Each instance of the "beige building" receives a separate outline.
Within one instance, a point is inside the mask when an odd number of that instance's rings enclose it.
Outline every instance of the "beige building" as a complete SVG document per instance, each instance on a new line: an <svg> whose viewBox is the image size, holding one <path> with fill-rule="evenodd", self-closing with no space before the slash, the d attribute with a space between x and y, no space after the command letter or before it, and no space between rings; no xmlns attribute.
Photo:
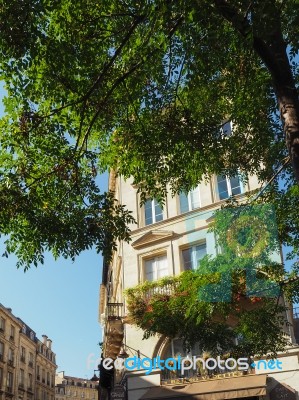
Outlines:
<svg viewBox="0 0 299 400"><path fill-rule="evenodd" d="M209 222L214 210L220 207L227 198L234 194L241 202L244 194L260 187L256 177L250 177L246 184L237 176L233 178L215 176L208 182L204 182L186 195L182 194L173 197L168 193L163 210L156 200L148 200L141 208L139 195L131 180L125 180L111 172L109 180L109 189L113 191L120 203L126 205L132 212L137 224L131 227L131 243L119 242L110 264L104 262L103 269L102 284L100 290L99 318L103 328L103 356L115 359L125 351L129 356L140 355L152 358L159 356L164 359L179 353L185 354L180 340L170 340L166 337L156 336L143 341L143 331L131 324L127 317L127 311L123 291L147 280L154 281L164 276L175 276L187 269L192 269L205 254L216 255L219 251L214 233L208 232ZM267 373L260 367L260 377L249 375L245 377L233 376L225 377L220 381L199 382L195 377L182 385L182 380L169 380L165 373L156 368L150 375L145 375L145 371L114 371L114 379L110 379L104 372L102 399L110 399L113 392L113 388L117 383L126 388L128 400L149 399L182 399L212 400L234 398L247 398L251 400L284 398L289 400L298 398L299 384L299 368L298 364L299 348L296 344L292 327L288 325L284 330L290 344L289 353L283 354L283 372L276 369ZM292 314L288 311L287 320L292 323ZM277 391L283 396L289 395L294 397L275 397ZM195 347L191 355L199 355ZM277 386L279 381L283 387ZM277 254L278 262L281 255ZM233 393L232 387L236 388Z"/></svg>
<svg viewBox="0 0 299 400"><path fill-rule="evenodd" d="M92 380L88 379L78 378L70 376L66 376L63 371L56 374L55 383L55 400L98 400L98 383Z"/></svg>
<svg viewBox="0 0 299 400"><path fill-rule="evenodd" d="M38 340L34 331L25 323L21 319L14 316L11 309L7 308L0 304L0 400L6 400L10 399L21 400L54 400L55 392L55 375L56 367L55 354L51 349L51 341L49 340L43 343ZM40 370L44 372L44 382L41 381Z"/></svg>
<svg viewBox="0 0 299 400"><path fill-rule="evenodd" d="M36 400L54 400L55 396L55 375L57 366L56 363L55 355L52 350L52 341L45 335L43 335L43 340L41 341L37 339L36 344Z"/></svg>

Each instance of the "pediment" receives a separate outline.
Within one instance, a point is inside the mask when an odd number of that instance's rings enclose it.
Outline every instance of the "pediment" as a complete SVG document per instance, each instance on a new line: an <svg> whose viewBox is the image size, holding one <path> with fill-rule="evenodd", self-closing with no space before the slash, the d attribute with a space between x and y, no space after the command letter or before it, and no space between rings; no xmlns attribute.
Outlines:
<svg viewBox="0 0 299 400"><path fill-rule="evenodd" d="M175 233L172 231L153 230L148 232L142 236L132 243L132 247L136 249L148 246L155 243L160 242L171 239L175 236Z"/></svg>

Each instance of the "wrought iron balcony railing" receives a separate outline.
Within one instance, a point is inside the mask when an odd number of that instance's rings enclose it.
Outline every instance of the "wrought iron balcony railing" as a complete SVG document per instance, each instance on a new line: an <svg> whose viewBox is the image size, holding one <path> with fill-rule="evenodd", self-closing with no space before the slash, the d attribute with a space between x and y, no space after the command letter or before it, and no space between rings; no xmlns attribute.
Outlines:
<svg viewBox="0 0 299 400"><path fill-rule="evenodd" d="M107 303L106 312L106 319L107 321L116 320L121 320L121 319L123 316L123 303Z"/></svg>

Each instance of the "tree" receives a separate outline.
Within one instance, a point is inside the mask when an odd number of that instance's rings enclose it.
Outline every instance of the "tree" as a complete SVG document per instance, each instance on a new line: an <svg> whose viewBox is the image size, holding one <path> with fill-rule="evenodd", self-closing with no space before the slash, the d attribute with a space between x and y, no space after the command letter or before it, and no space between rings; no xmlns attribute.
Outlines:
<svg viewBox="0 0 299 400"><path fill-rule="evenodd" d="M288 185L282 193L276 185L267 195L276 201L279 210L289 209L291 213L281 224L281 234L285 241L297 239L297 218L293 206L298 194L294 182L299 180L299 108L297 87L298 7L296 0L249 0L109 1L93 1L8 0L2 2L0 10L1 30L0 44L2 77L7 84L6 115L1 121L0 222L1 233L10 234L6 252L15 251L24 265L41 260L44 249L52 250L57 255L72 256L96 243L98 250L104 249L107 243L102 237L109 231L111 244L118 238L127 238L126 222L131 221L130 216L109 201L104 214L113 225L106 226L96 212L109 197L100 197L94 175L111 167L126 177L133 176L144 199L147 194L163 199L167 187L174 192L189 189L212 174L256 173L262 181L269 179L286 157L290 157L292 168L287 166ZM221 134L221 127L228 119L234 122L234 133L230 136Z"/></svg>

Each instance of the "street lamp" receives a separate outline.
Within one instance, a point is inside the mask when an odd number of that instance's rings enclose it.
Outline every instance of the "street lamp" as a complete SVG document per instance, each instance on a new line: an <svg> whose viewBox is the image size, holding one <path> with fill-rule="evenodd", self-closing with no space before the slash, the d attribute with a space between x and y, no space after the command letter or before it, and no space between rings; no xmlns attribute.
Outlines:
<svg viewBox="0 0 299 400"><path fill-rule="evenodd" d="M127 348L137 353L137 357L140 358L140 355L144 356L142 357L151 358L149 357L138 350L131 347L124 343L122 343L122 348L118 356L120 358L128 358L129 356L129 355L125 350L125 348Z"/></svg>
<svg viewBox="0 0 299 400"><path fill-rule="evenodd" d="M98 377L96 374L97 370L99 373L100 369L100 365L98 365L98 369L96 369L94 370L94 374L92 378L91 377L90 381L97 382L98 382L98 385L96 386L97 390L97 400L100 400L101 396L100 383L100 374Z"/></svg>

